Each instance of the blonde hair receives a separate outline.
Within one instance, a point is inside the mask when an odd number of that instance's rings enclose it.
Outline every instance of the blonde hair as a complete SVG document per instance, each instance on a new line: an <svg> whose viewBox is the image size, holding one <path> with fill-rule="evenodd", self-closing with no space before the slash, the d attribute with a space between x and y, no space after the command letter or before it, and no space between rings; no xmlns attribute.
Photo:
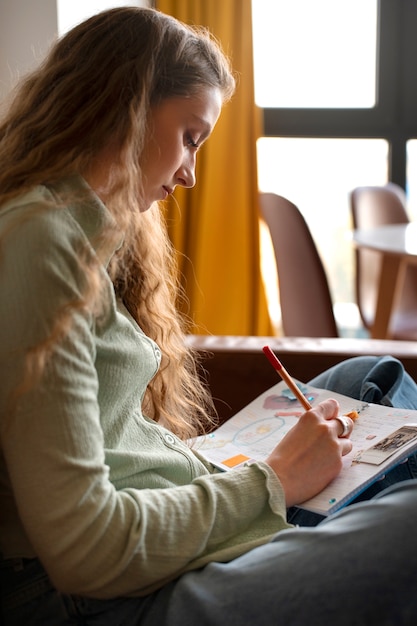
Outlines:
<svg viewBox="0 0 417 626"><path fill-rule="evenodd" d="M112 143L118 146L117 159L112 167L112 183L106 203L124 237L124 245L114 257L109 270L117 294L146 334L158 343L163 354L161 369L147 388L143 408L147 415L164 423L183 438L194 436L210 423L213 406L208 392L198 376L196 355L183 344L188 321L180 317L176 307L180 293L175 258L158 205L154 204L148 211L140 213L142 190L140 158L147 132L147 123L151 108L165 98L195 95L208 86L218 88L225 102L233 94L235 83L228 61L218 44L206 29L188 26L153 9L125 7L102 12L78 25L56 43L43 63L18 86L7 115L0 126L0 205L36 185L52 183L72 174L85 171L101 151ZM55 324L54 332L37 350L38 374L51 343L58 341L68 327L68 309ZM86 306L93 310L100 292L97 282L97 268L90 260L86 275L91 278L82 303L74 303L74 307ZM109 231L102 233L102 244L106 245L115 234ZM34 378L33 363L28 369Z"/></svg>

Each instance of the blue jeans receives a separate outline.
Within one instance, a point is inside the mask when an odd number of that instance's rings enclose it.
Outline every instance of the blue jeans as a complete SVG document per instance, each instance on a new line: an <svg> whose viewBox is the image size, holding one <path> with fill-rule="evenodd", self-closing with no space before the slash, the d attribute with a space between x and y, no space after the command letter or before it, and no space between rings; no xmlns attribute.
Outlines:
<svg viewBox="0 0 417 626"><path fill-rule="evenodd" d="M378 357L371 356L367 357L358 357L346 360L327 370L310 381L311 385L320 388L327 389L367 402L400 408L417 409L417 385L404 368L400 361L390 356Z"/></svg>
<svg viewBox="0 0 417 626"><path fill-rule="evenodd" d="M369 501L353 504L314 527L299 527L278 533L274 540L228 563L212 563L200 570L190 572L144 598L120 598L102 601L59 594L49 582L47 574L37 560L9 560L1 564L1 589L4 626L55 626L77 624L100 626L216 626L226 624L230 626L313 626L323 624L374 626L415 625L417 621L417 598L415 592L415 580L417 569L417 480L405 480L414 473L415 458L410 465L404 464L395 480L403 481L377 494ZM417 408L417 388L395 359L364 359L345 362L314 380L313 384L363 399L362 393L379 396L379 401Z"/></svg>
<svg viewBox="0 0 417 626"><path fill-rule="evenodd" d="M259 547L228 563L212 563L200 570L190 572L145 598L121 598L103 601L70 597L55 592L48 583L47 576L37 562L27 566L27 579L15 596L16 605L3 616L5 626L50 626L73 625L96 626L281 626L312 626L328 624L339 626L414 626L417 622L417 600L415 589L417 566L417 481L408 481L392 487L369 502L352 505L313 528L298 528L278 532L274 541Z"/></svg>

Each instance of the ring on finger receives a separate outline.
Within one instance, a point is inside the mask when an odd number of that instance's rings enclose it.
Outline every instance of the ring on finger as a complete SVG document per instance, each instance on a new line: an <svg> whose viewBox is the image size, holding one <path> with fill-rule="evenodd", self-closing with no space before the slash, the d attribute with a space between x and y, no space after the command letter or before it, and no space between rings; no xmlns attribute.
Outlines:
<svg viewBox="0 0 417 626"><path fill-rule="evenodd" d="M343 430L341 434L340 433L339 438L342 438L347 436L351 434L353 424L351 419L346 417L340 416L338 416L333 419L335 419L341 423Z"/></svg>

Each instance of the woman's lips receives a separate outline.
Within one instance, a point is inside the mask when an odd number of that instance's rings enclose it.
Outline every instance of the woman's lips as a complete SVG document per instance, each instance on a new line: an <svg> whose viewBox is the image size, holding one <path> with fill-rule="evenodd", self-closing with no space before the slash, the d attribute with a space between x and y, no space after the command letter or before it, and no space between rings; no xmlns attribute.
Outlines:
<svg viewBox="0 0 417 626"><path fill-rule="evenodd" d="M163 186L164 194L164 200L170 195L173 193L173 189L169 188L170 187Z"/></svg>

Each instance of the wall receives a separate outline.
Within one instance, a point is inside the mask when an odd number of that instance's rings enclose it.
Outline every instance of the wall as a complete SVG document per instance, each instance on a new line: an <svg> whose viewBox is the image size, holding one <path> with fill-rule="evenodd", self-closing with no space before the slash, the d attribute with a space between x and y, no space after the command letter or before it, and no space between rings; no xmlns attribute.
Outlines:
<svg viewBox="0 0 417 626"><path fill-rule="evenodd" d="M64 1L74 6L77 0L0 0L0 101L5 97L19 77L35 66L43 56L56 36L58 31L57 2ZM134 1L125 3L144 6L148 4L147 0L133 0ZM92 13L96 12L101 0L95 0ZM109 0L103 0L103 8L107 8L110 4ZM89 1L85 0L84 4Z"/></svg>
<svg viewBox="0 0 417 626"><path fill-rule="evenodd" d="M56 35L57 29L57 17L56 0L0 0L0 100L6 95L19 76L25 73L34 66L43 55Z"/></svg>

